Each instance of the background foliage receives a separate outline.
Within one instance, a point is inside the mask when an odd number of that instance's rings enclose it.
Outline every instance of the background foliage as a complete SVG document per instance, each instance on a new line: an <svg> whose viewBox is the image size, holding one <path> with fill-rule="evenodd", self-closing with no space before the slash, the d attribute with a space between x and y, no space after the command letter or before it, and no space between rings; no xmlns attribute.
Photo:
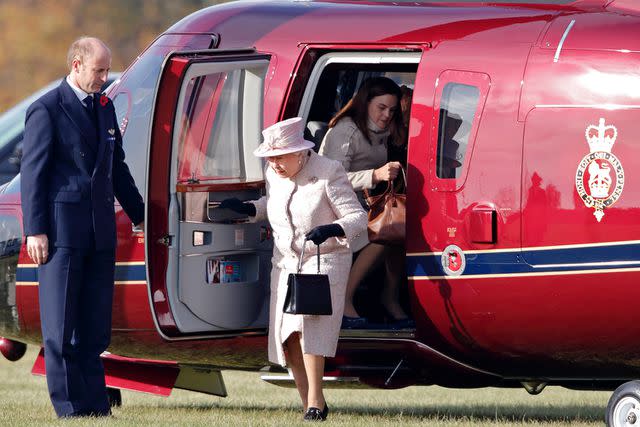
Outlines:
<svg viewBox="0 0 640 427"><path fill-rule="evenodd" d="M0 113L46 84L67 74L66 53L71 42L82 35L91 35L101 38L110 46L113 54L112 70L124 70L149 43L158 35L180 19L195 11L213 4L222 3L230 0L112 0L108 1L74 0L0 0Z"/></svg>

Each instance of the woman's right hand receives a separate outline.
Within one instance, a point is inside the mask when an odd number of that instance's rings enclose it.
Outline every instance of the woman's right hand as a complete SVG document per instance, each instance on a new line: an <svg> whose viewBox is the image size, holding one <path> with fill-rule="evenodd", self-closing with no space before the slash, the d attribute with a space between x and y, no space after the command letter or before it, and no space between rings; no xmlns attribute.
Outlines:
<svg viewBox="0 0 640 427"><path fill-rule="evenodd" d="M240 200L236 198L231 198L220 201L218 208L227 209L231 210L240 214L251 216L256 216L256 210L255 206L251 203L247 203Z"/></svg>
<svg viewBox="0 0 640 427"><path fill-rule="evenodd" d="M373 175L373 184L376 184L382 181L391 181L395 179L398 175L402 165L398 162L388 162L388 163L379 168L374 170Z"/></svg>

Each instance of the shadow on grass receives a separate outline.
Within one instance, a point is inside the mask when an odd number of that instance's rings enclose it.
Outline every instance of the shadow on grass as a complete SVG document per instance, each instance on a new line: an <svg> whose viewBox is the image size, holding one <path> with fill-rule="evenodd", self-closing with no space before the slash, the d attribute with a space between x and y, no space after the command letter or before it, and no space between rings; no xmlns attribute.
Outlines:
<svg viewBox="0 0 640 427"><path fill-rule="evenodd" d="M437 405L430 407L411 406L371 407L363 405L353 406L341 406L329 400L330 408L333 415L337 416L341 414L360 417L388 418L410 420L427 420L485 422L489 421L510 422L603 422L604 408L597 405L522 406L510 405L477 405L464 407L451 405ZM259 405L248 404L244 405L198 404L191 405L179 404L170 406L175 409L184 409L194 411L224 411L228 413L256 412L269 411L286 413L293 412L299 412L297 401L291 404L295 406Z"/></svg>

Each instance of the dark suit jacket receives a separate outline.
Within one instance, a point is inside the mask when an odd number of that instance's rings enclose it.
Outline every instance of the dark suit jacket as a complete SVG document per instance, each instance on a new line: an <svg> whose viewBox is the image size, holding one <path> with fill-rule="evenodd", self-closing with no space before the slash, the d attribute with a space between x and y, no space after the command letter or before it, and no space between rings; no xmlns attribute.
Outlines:
<svg viewBox="0 0 640 427"><path fill-rule="evenodd" d="M65 80L59 86L41 97L30 106L26 115L23 156L21 166L21 193L25 236L41 234L47 234L50 244L58 247L87 248L91 245L90 235L93 231L96 250L114 248L116 244L116 229L114 207L114 194L134 224L141 222L145 216L143 202L124 159L125 155L113 105L106 97L95 103L98 125L97 133L88 112Z"/></svg>

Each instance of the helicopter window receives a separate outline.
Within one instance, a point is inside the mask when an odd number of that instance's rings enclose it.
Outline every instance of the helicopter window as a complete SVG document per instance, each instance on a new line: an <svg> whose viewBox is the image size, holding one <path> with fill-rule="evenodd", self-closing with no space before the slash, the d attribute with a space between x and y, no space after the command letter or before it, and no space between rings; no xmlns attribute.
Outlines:
<svg viewBox="0 0 640 427"><path fill-rule="evenodd" d="M136 185L144 195L146 187L145 170L145 165L147 153L147 144L142 142L150 140L150 127L151 113L154 97L154 90L161 71L161 65L169 48L154 47L138 59L138 63L113 90L115 92L109 94L112 98L120 131L123 139L123 148L126 154Z"/></svg>
<svg viewBox="0 0 640 427"><path fill-rule="evenodd" d="M184 100L182 123L182 134L180 138L179 181L195 180L199 181L214 178L241 178L244 174L242 169L240 152L241 148L240 100L241 86L244 70L238 69L195 77L189 81Z"/></svg>
<svg viewBox="0 0 640 427"><path fill-rule="evenodd" d="M256 103L255 99L264 93L264 75L268 62L262 58L257 60L219 63L215 62L190 65L183 82L176 113L175 140L176 153L174 159L176 182L192 184L224 180L235 182L246 180L263 180L263 168L261 160L251 154L261 141L260 135L262 112L261 103Z"/></svg>
<svg viewBox="0 0 640 427"><path fill-rule="evenodd" d="M108 90L107 94L113 101L118 123L122 136L123 147L132 174L138 188L145 199L146 185L146 167L147 151L150 138L152 114L158 81L167 54L173 50L188 49L203 49L209 47L212 42L211 36L189 36L189 40L182 40L187 36L168 34L160 37L155 44L143 53L122 77L121 81L116 81Z"/></svg>
<svg viewBox="0 0 640 427"><path fill-rule="evenodd" d="M234 70L221 77L220 100L216 107L211 131L203 155L202 176L211 176L242 177L243 173L240 162L240 137L239 132L241 128L239 107L241 103L239 99L244 70Z"/></svg>
<svg viewBox="0 0 640 427"><path fill-rule="evenodd" d="M444 88L440 108L437 153L437 163L436 174L439 179L460 178L463 164L469 141L469 137L480 98L480 89L474 86L456 83L448 83Z"/></svg>

